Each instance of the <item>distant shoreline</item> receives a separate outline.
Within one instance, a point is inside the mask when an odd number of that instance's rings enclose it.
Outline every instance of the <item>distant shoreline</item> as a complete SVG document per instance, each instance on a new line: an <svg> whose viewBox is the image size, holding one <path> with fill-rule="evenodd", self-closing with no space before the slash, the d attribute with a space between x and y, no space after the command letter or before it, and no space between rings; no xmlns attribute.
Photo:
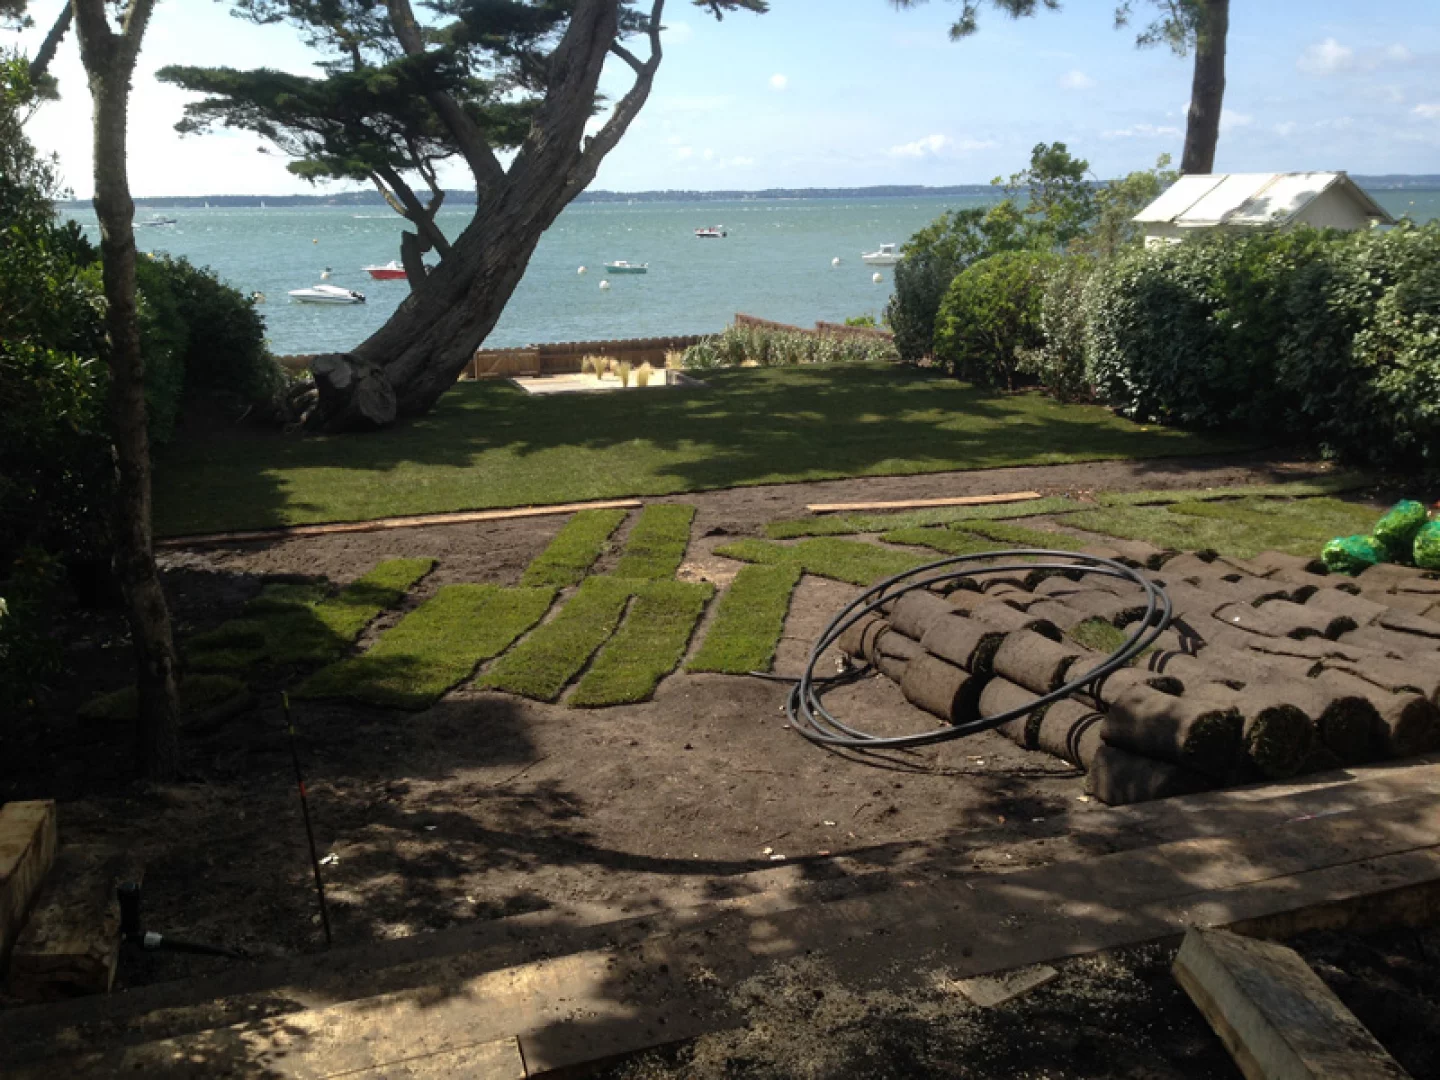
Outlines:
<svg viewBox="0 0 1440 1080"><path fill-rule="evenodd" d="M999 198L1003 192L990 184L968 184L939 187L912 185L890 185L844 188L774 188L755 190L663 190L628 192L601 190L581 192L574 203L665 203L719 201L773 201L807 199L844 199L938 197ZM385 206L384 198L374 189L326 194L162 196L135 197L136 206L151 208L184 208L287 207L320 206L358 207ZM1354 176L1354 180L1369 191L1440 191L1440 175L1394 175ZM447 191L447 204L474 205L474 191ZM57 202L59 209L89 209L93 203L90 199Z"/></svg>

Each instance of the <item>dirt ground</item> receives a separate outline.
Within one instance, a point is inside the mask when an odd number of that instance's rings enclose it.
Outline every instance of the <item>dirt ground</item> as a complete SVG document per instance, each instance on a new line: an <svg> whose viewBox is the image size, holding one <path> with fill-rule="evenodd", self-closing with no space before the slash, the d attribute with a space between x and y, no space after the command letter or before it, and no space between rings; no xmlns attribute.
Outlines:
<svg viewBox="0 0 1440 1080"><path fill-rule="evenodd" d="M792 858L847 853L881 863L899 843L1003 826L1019 828L1085 806L1078 772L989 734L880 761L825 753L788 730L782 711L784 685L741 677L675 674L663 681L652 702L593 711L568 709L462 687L425 713L308 702L296 705L295 720L320 852L324 854L336 944L390 938L567 902L639 907L657 892L688 885L703 894L725 879ZM76 614L70 644L76 677L57 693L50 719L5 734L0 760L0 799L58 798L64 842L115 842L142 855L148 928L270 957L317 949L322 942L279 694L295 673L274 671L249 711L185 736L186 780L170 785L131 782L128 731L70 720L79 701L126 682L129 659L121 622L108 614ZM229 619L268 581L299 573L349 582L386 557L434 555L440 564L405 603L410 609L448 582L512 583L559 530L563 517L488 524L444 526L169 551L161 562L181 637ZM716 545L819 500L908 498L1028 489L1045 494L1266 482L1316 471L1313 464L1234 458L1075 465L739 489L682 497L699 510L683 575L723 581L737 567L710 554ZM815 634L854 590L807 578L794 599L776 670L794 672ZM877 731L913 715L889 681L872 678L833 696L841 711ZM122 986L202 973L227 963L198 957L148 956L121 971ZM367 631L363 644L404 614L401 609Z"/></svg>

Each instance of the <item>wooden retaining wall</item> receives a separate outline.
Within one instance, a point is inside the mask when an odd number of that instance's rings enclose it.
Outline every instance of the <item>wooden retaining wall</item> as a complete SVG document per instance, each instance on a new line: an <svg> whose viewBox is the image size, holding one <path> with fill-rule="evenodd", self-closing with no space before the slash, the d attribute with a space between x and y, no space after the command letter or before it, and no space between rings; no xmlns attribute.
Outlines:
<svg viewBox="0 0 1440 1080"><path fill-rule="evenodd" d="M776 331L842 337L856 337L884 341L893 340L893 332L881 328L869 327L855 327L831 322L817 321L813 329L766 319L737 312L734 321L735 326L739 326Z"/></svg>
<svg viewBox="0 0 1440 1080"><path fill-rule="evenodd" d="M663 337L536 344L514 349L478 349L466 373L469 378L502 377L580 372L582 358L588 355L602 355L636 366L647 362L656 368L664 368L666 352L683 350L705 339L708 335L682 335Z"/></svg>

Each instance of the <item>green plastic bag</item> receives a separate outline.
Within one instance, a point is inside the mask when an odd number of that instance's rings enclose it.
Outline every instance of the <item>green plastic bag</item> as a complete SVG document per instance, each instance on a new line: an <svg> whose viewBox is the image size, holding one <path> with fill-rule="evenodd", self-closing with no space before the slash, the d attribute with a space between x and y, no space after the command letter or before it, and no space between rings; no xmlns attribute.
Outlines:
<svg viewBox="0 0 1440 1080"><path fill-rule="evenodd" d="M1324 546L1321 556L1323 562L1329 571L1354 575L1385 560L1384 547L1374 537L1359 535L1332 539Z"/></svg>
<svg viewBox="0 0 1440 1080"><path fill-rule="evenodd" d="M1388 554L1396 561L1409 561L1415 537L1420 528L1426 524L1428 516L1425 506L1415 500L1401 500L1375 524L1373 535L1386 549Z"/></svg>
<svg viewBox="0 0 1440 1080"><path fill-rule="evenodd" d="M1417 567L1425 570L1440 571L1440 518L1422 525L1414 537L1413 552L1414 562Z"/></svg>

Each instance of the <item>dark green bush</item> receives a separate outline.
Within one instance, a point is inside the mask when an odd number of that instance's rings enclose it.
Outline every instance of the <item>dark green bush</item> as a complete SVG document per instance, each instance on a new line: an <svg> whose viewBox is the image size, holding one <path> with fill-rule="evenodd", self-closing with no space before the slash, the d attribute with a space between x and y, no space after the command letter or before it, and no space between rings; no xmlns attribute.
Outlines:
<svg viewBox="0 0 1440 1080"><path fill-rule="evenodd" d="M1063 260L1051 252L1015 251L996 254L973 264L955 278L942 303L935 332L935 355L958 377L986 386L1014 387L1023 355L1043 345L1040 325L1042 302L1049 276Z"/></svg>
<svg viewBox="0 0 1440 1080"><path fill-rule="evenodd" d="M1096 272L1085 293L1087 360L1090 379L1102 397L1128 416L1200 427L1233 427L1314 441L1335 456L1378 466L1433 469L1440 461L1440 222L1419 227L1403 225L1387 232L1341 233L1302 229L1201 237L1128 255Z"/></svg>
<svg viewBox="0 0 1440 1080"><path fill-rule="evenodd" d="M1065 402L1085 401L1094 397L1086 366L1086 327L1083 297L1095 265L1086 257L1077 256L1063 259L1050 273L1041 303L1040 330L1043 341L1040 347L1021 354L1019 371L1035 378L1050 396Z"/></svg>

